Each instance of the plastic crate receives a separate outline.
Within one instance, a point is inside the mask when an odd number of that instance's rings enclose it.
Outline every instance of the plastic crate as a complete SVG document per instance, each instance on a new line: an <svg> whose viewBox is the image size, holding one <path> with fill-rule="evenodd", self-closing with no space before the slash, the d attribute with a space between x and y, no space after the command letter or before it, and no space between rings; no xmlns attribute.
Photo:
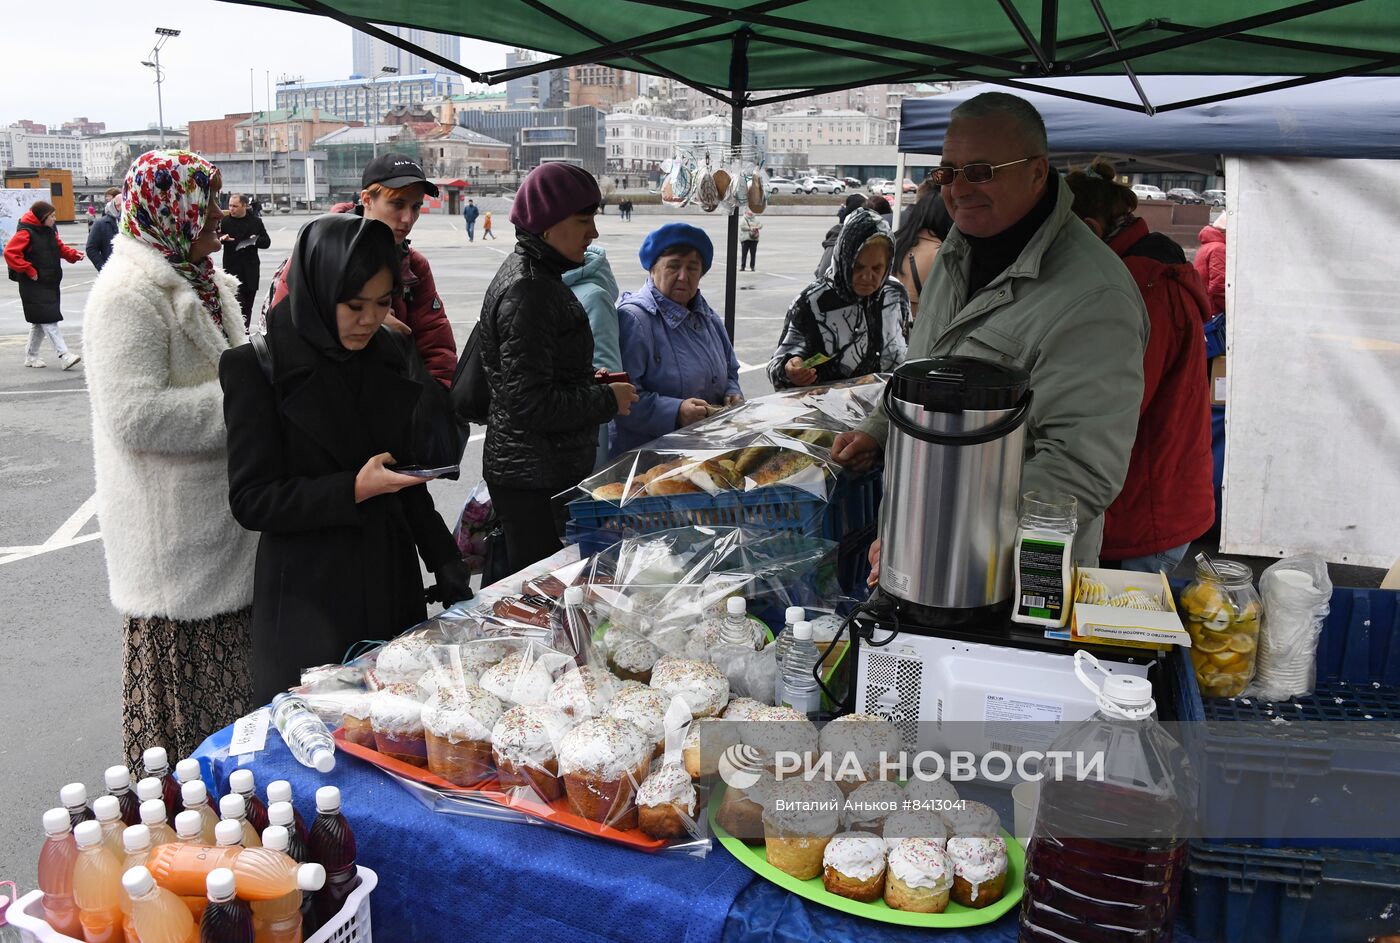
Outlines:
<svg viewBox="0 0 1400 943"><path fill-rule="evenodd" d="M359 865L357 869L359 883L349 895L339 913L307 939L304 943L372 943L370 895L377 885L377 875L373 870ZM52 929L43 916L42 891L36 890L21 897L7 912L10 923L31 935L42 943L83 943Z"/></svg>
<svg viewBox="0 0 1400 943"><path fill-rule="evenodd" d="M746 492L726 491L715 495L697 494L637 497L620 506L611 502L579 497L567 505L575 533L593 545L605 539L604 546L626 537L686 526L743 526L790 531L836 541L877 521L883 479L878 471L857 476L837 476L829 500L795 487L777 485Z"/></svg>
<svg viewBox="0 0 1400 943"><path fill-rule="evenodd" d="M1394 794L1400 787L1400 768L1392 743L1379 736L1373 749L1318 738L1302 745L1291 744L1287 766L1279 762L1279 739L1257 733L1257 727L1232 737L1226 723L1198 729L1189 723L1182 728L1192 752L1200 757L1198 811L1203 836L1264 836L1271 830L1264 824L1316 818L1318 805L1344 811L1351 835L1364 835L1367 824L1395 821ZM1317 683L1312 695L1276 703L1253 698L1202 699L1186 649L1176 648L1172 705L1180 721L1300 721L1368 723L1400 721L1400 592L1342 588L1333 593L1330 612L1319 639ZM1257 838L1248 842L1265 847L1344 848L1400 854L1400 838L1273 839Z"/></svg>
<svg viewBox="0 0 1400 943"><path fill-rule="evenodd" d="M1312 943L1316 941L1364 941L1400 932L1400 856L1341 851L1313 852L1192 843L1183 907L1187 930L1202 943Z"/></svg>

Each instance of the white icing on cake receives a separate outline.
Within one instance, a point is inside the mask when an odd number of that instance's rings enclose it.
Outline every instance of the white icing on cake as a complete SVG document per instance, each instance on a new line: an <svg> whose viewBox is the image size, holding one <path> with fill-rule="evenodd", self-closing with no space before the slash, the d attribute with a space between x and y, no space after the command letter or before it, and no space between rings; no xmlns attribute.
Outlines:
<svg viewBox="0 0 1400 943"><path fill-rule="evenodd" d="M959 808L948 809L942 813L949 826L951 832L955 835L996 837L1000 835L1000 819L995 810L980 802L967 801Z"/></svg>
<svg viewBox="0 0 1400 943"><path fill-rule="evenodd" d="M389 686L373 695L370 714L372 726L376 731L396 735L421 735L424 730L421 717L424 704L420 701L416 684L397 683Z"/></svg>
<svg viewBox="0 0 1400 943"><path fill-rule="evenodd" d="M567 672L552 684L547 697L547 703L576 718L596 716L602 713L618 691L619 679L602 669L590 665Z"/></svg>
<svg viewBox="0 0 1400 943"><path fill-rule="evenodd" d="M484 690L503 701L515 704L537 704L544 703L554 682L552 675L541 661L533 658L526 652L516 652L505 657L502 661L483 672L479 684Z"/></svg>
<svg viewBox="0 0 1400 943"><path fill-rule="evenodd" d="M694 817L696 805L696 791L688 774L682 766L670 765L661 767L650 775L642 784L637 794L636 801L639 806L654 807L666 804L675 805L689 816Z"/></svg>
<svg viewBox="0 0 1400 943"><path fill-rule="evenodd" d="M887 849L883 838L866 833L842 833L833 837L826 847L823 857L823 867L831 867L842 875L860 881L869 881L884 872Z"/></svg>
<svg viewBox="0 0 1400 943"><path fill-rule="evenodd" d="M643 731L653 744L661 743L665 736L665 714L671 700L660 691L644 686L639 686L620 691L605 710L605 715L631 723Z"/></svg>
<svg viewBox="0 0 1400 943"><path fill-rule="evenodd" d="M548 762L557 758L559 746L572 724L570 718L561 711L546 705L525 705L508 709L496 722L491 732L493 748L498 756L517 765L540 769Z"/></svg>
<svg viewBox="0 0 1400 943"><path fill-rule="evenodd" d="M729 686L727 678L719 668L707 662L683 659L663 658L653 667L651 686L669 696L680 696L695 717L705 717L718 714L729 699Z"/></svg>
<svg viewBox="0 0 1400 943"><path fill-rule="evenodd" d="M763 818L765 823L789 834L818 837L835 835L840 826L840 812L843 805L843 797L837 786L830 782L787 779L776 783L771 796L771 803L765 803Z"/></svg>
<svg viewBox="0 0 1400 943"><path fill-rule="evenodd" d="M635 638L625 638L616 644L610 646L610 659L619 670L637 673L649 671L661 655L661 650L646 639Z"/></svg>
<svg viewBox="0 0 1400 943"><path fill-rule="evenodd" d="M896 842L890 852L888 859L889 872L910 887L945 891L951 888L953 875L951 866L943 847L929 839L911 838Z"/></svg>
<svg viewBox="0 0 1400 943"><path fill-rule="evenodd" d="M342 716L361 720L369 719L375 694L371 692L351 697L343 702L342 711Z"/></svg>
<svg viewBox="0 0 1400 943"><path fill-rule="evenodd" d="M416 683L420 676L430 668L429 651L434 643L420 635L411 634L390 641L381 648L377 657L374 670L381 683L387 686L398 683Z"/></svg>
<svg viewBox="0 0 1400 943"><path fill-rule="evenodd" d="M854 761L859 763L866 779L877 778L882 771L886 762L892 766L897 763L902 749L902 738L893 723L870 714L850 714L834 719L823 728L820 735L820 748L823 753L831 754L833 771L840 771L844 763L849 771L851 761L846 757L854 757Z"/></svg>
<svg viewBox="0 0 1400 943"><path fill-rule="evenodd" d="M871 825L885 821L889 817L900 812L905 798L903 790L897 783L877 780L864 784L853 790L846 800L845 819L848 825Z"/></svg>
<svg viewBox="0 0 1400 943"><path fill-rule="evenodd" d="M764 706L752 720L736 723L741 741L757 749L764 765L774 764L778 751L806 755L815 754L818 748L819 734L816 726L801 713L789 707L770 707Z"/></svg>
<svg viewBox="0 0 1400 943"><path fill-rule="evenodd" d="M731 700L721 715L725 720L740 721L757 720L768 705L763 704L755 699L747 697L741 697Z"/></svg>
<svg viewBox="0 0 1400 943"><path fill-rule="evenodd" d="M897 839L912 838L932 840L941 845L945 844L949 833L946 822L938 813L915 810L907 810L892 814L884 822L883 833L886 840L892 843Z"/></svg>
<svg viewBox="0 0 1400 943"><path fill-rule="evenodd" d="M559 768L561 774L584 773L595 775L605 781L617 781L642 766L651 755L653 746L639 729L629 723L608 716L584 720L565 735L559 749Z"/></svg>
<svg viewBox="0 0 1400 943"><path fill-rule="evenodd" d="M418 680L417 685L421 695L425 701L441 690L460 690L479 685L479 674L473 671L459 670L454 666L441 665L425 672Z"/></svg>
<svg viewBox="0 0 1400 943"><path fill-rule="evenodd" d="M467 740L486 742L490 740L493 727L504 710L499 700L479 687L472 686L464 689L440 688L424 707L422 713L423 726L436 737L448 739L452 744Z"/></svg>
<svg viewBox="0 0 1400 943"><path fill-rule="evenodd" d="M973 900L975 900L981 884L988 882L1007 871L1008 863L1005 843L1000 837L992 838L981 836L956 836L948 840L947 852L955 873L972 885Z"/></svg>

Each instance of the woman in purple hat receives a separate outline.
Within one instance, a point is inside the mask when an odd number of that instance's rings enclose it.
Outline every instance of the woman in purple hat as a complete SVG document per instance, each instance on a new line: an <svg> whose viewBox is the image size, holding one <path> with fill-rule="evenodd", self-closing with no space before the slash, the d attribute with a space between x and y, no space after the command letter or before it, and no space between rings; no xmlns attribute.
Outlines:
<svg viewBox="0 0 1400 943"><path fill-rule="evenodd" d="M585 310L561 278L564 272L583 264L588 245L598 236L593 217L602 196L593 175L572 164L554 162L541 165L526 177L513 202L510 218L516 227L517 246L497 272L484 297L481 319L481 352L491 394L482 470L505 535L510 572L516 572L559 550L566 513L563 501L553 499L577 485L594 467L599 426L629 412L638 395L630 383L598 384L594 378L593 338Z"/></svg>

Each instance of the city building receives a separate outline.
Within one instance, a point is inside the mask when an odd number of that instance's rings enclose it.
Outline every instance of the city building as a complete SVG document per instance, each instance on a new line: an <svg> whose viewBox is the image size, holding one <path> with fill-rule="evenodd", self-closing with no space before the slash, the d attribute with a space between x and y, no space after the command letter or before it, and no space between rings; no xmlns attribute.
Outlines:
<svg viewBox="0 0 1400 943"><path fill-rule="evenodd" d="M874 177L893 179L897 165L897 147L893 144L869 145L848 145L814 144L808 149L806 166L818 172L839 177L850 176L864 181ZM930 170L939 164L939 157L923 154L906 154L905 176L916 184L922 181Z"/></svg>
<svg viewBox="0 0 1400 943"><path fill-rule="evenodd" d="M219 167L225 194L242 193L262 202L270 202L280 206L327 207L330 200L330 189L326 175L327 153L323 150L315 149L308 152L299 151L270 153L259 150L255 155L250 151L231 153L207 153L202 155Z"/></svg>
<svg viewBox="0 0 1400 943"><path fill-rule="evenodd" d="M569 105L574 106L592 106L607 113L620 103L635 99L639 93L638 74L624 69L592 64L570 66L569 73Z"/></svg>
<svg viewBox="0 0 1400 943"><path fill-rule="evenodd" d="M281 109L270 112L257 112L235 125L235 151L303 151L330 132L349 126L353 123L340 116L313 107L304 111L293 109Z"/></svg>
<svg viewBox="0 0 1400 943"><path fill-rule="evenodd" d="M227 114L220 119L209 119L191 120L188 124L189 148L199 154L228 153L237 151L235 126L251 116L251 112Z"/></svg>
<svg viewBox="0 0 1400 943"><path fill-rule="evenodd" d="M65 132L82 135L95 135L104 133L106 129L106 122L94 122L85 117L79 117L63 122L61 129Z"/></svg>
<svg viewBox="0 0 1400 943"><path fill-rule="evenodd" d="M676 143L684 145L705 144L730 145L732 138L731 122L728 115L715 114L679 122ZM769 143L769 125L761 121L745 121L742 131L742 144L755 148L760 152L767 152Z"/></svg>
<svg viewBox="0 0 1400 943"><path fill-rule="evenodd" d="M809 167L809 151L815 145L886 145L891 123L887 119L852 110L809 110L792 111L770 116L767 122L767 154L770 167L780 171L797 171Z"/></svg>
<svg viewBox="0 0 1400 943"><path fill-rule="evenodd" d="M161 147L160 132L148 129L110 132L79 138L82 155L82 175L90 186L100 183L117 183L124 179L125 175L133 160L142 154ZM188 146L188 140L184 134L167 131L165 142L166 148L183 148Z"/></svg>
<svg viewBox="0 0 1400 943"><path fill-rule="evenodd" d="M468 111L457 113L458 125L510 144L512 166L514 170L528 171L542 163L562 160L581 166L597 176L605 171L605 132L604 115L592 105L570 108L543 108L497 111Z"/></svg>
<svg viewBox="0 0 1400 943"><path fill-rule="evenodd" d="M550 70L506 81L506 110L520 110L532 108L562 108L570 105L570 74L567 68ZM506 56L506 69L510 70L543 61L538 54L530 50L514 49Z"/></svg>
<svg viewBox="0 0 1400 943"><path fill-rule="evenodd" d="M452 96L449 100L456 111L499 111L506 110L508 98L507 93L503 92L482 92L468 93L464 95Z"/></svg>
<svg viewBox="0 0 1400 943"><path fill-rule="evenodd" d="M511 169L511 149L509 144L460 126L440 126L429 134L418 137L420 156L425 171L430 177L445 178L467 178L508 173Z"/></svg>
<svg viewBox="0 0 1400 943"><path fill-rule="evenodd" d="M43 124L37 123L29 119L21 119L12 123L10 127L21 129L29 134L36 135L48 135L48 127Z"/></svg>
<svg viewBox="0 0 1400 943"><path fill-rule="evenodd" d="M382 66L397 69L400 75L416 75L424 72L439 73L442 67L396 46L354 30L352 41L352 54L353 74L359 76L371 76L379 73ZM384 25L382 29L453 62L460 62L460 40L458 36L433 33L419 29Z"/></svg>
<svg viewBox="0 0 1400 943"><path fill-rule="evenodd" d="M398 106L418 104L465 93L465 82L461 76L439 73L419 73L394 75L374 75L370 77L318 82L295 82L277 86L275 97L277 110L294 109L305 113L317 107L325 113L342 116L348 122L369 125L381 120L384 114Z"/></svg>
<svg viewBox="0 0 1400 943"><path fill-rule="evenodd" d="M0 170L18 167L63 169L80 178L84 173L82 139L76 136L64 134L30 133L22 124L0 130Z"/></svg>
<svg viewBox="0 0 1400 943"><path fill-rule="evenodd" d="M673 156L680 123L671 118L652 114L649 99L636 99L622 104L605 118L607 152L606 157L606 168L609 173L650 172L660 170L663 163Z"/></svg>
<svg viewBox="0 0 1400 943"><path fill-rule="evenodd" d="M313 148L326 153L325 176L331 197L338 200L354 199L361 191L362 171L376 153L395 152L421 162L422 158L420 144L407 127L388 125L345 127L331 132L315 141Z"/></svg>

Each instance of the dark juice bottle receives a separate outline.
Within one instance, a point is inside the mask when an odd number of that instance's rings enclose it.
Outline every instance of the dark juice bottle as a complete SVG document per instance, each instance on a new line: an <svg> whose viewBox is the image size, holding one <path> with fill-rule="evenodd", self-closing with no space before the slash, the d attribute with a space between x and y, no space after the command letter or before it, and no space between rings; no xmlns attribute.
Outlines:
<svg viewBox="0 0 1400 943"><path fill-rule="evenodd" d="M108 768L103 775L108 794L118 798L122 822L128 826L140 824L139 806L140 802L135 793L128 769L120 764Z"/></svg>
<svg viewBox="0 0 1400 943"><path fill-rule="evenodd" d="M167 751L162 747L151 747L143 752L143 765L146 777L153 777L160 781L162 793L161 797L167 809L167 823L173 827L175 816L184 809L180 783L170 768Z"/></svg>
<svg viewBox="0 0 1400 943"><path fill-rule="evenodd" d="M353 833L341 812L341 800L339 788L325 785L316 791L317 816L312 826L309 845L312 858L324 867L326 872L325 886L316 895L315 907L320 923L324 924L336 915L357 883L356 860L356 846Z"/></svg>
<svg viewBox="0 0 1400 943"><path fill-rule="evenodd" d="M227 868L216 868L209 873L206 879L208 901L199 924L199 943L254 943L255 937L252 912L249 904L237 898L235 892L236 879L233 871Z"/></svg>
<svg viewBox="0 0 1400 943"><path fill-rule="evenodd" d="M229 779L230 790L243 796L245 803L245 817L259 835L266 829L269 824L266 805L256 792L253 771L246 769L238 769L231 773Z"/></svg>

